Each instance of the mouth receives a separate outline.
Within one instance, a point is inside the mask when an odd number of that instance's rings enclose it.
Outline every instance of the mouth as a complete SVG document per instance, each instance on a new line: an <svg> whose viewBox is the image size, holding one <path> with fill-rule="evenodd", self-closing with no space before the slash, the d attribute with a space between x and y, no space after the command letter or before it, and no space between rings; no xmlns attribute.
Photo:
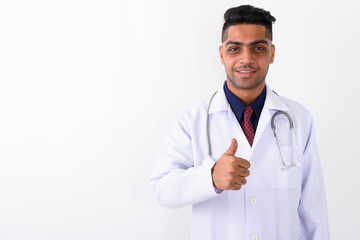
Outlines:
<svg viewBox="0 0 360 240"><path fill-rule="evenodd" d="M239 77L245 78L249 78L257 71L251 70L237 70L236 72L241 76Z"/></svg>

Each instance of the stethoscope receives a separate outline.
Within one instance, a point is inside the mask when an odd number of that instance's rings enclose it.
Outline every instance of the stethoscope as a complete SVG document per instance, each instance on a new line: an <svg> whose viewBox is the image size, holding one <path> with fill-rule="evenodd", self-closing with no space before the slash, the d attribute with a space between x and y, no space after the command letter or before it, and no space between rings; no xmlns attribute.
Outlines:
<svg viewBox="0 0 360 240"><path fill-rule="evenodd" d="M274 136L276 140L277 146L279 151L283 166L279 167L279 170L286 170L299 166L299 164L295 164L294 159L294 124L292 119L290 115L286 112L279 110L272 116L271 121L271 127L273 131ZM278 138L276 132L276 119L278 115L283 115L287 118L289 122L290 134L291 135L290 139L292 152L291 161L290 163L286 163L283 156ZM207 131L208 154L208 157L212 158L212 152L210 139L209 126L209 112L212 101L217 92L217 90L212 96L209 103L207 111L206 127Z"/></svg>

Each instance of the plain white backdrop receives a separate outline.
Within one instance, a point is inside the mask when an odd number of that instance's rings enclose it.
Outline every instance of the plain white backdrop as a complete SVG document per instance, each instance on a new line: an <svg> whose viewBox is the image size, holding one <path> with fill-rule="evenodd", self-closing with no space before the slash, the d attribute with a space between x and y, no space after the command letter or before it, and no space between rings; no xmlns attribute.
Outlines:
<svg viewBox="0 0 360 240"><path fill-rule="evenodd" d="M134 239L181 240L190 238L191 206L176 210L165 209L155 201L148 179L157 150L163 137L178 113L212 94L226 78L218 54L223 13L230 7L249 3L269 10L278 19L274 26L275 62L270 69L266 82L280 94L295 99L307 107L314 115L318 142L327 190L332 239L359 239L360 194L359 121L359 42L360 37L359 4L356 0L332 1L323 0L285 1L175 0L132 1L106 0L65 0L61 1L31 0L10 1L2 0L0 4L0 240L57 240Z"/></svg>

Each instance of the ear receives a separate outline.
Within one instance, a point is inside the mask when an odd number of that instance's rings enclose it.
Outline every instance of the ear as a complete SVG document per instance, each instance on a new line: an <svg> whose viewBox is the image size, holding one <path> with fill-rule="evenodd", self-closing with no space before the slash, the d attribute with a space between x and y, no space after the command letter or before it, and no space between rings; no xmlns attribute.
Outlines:
<svg viewBox="0 0 360 240"><path fill-rule="evenodd" d="M222 45L220 45L219 50L220 57L222 65L223 63L224 65L223 52L224 50Z"/></svg>
<svg viewBox="0 0 360 240"><path fill-rule="evenodd" d="M270 63L272 64L274 62L275 50L275 46L276 45L272 44L271 49L271 56Z"/></svg>

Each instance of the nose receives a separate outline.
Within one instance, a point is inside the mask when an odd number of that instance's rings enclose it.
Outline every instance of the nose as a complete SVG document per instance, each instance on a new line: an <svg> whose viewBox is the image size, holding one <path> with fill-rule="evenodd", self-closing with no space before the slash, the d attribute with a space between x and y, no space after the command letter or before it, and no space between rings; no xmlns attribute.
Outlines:
<svg viewBox="0 0 360 240"><path fill-rule="evenodd" d="M245 48L241 54L239 56L239 60L238 60L240 64L250 64L254 63L254 58L250 49Z"/></svg>

